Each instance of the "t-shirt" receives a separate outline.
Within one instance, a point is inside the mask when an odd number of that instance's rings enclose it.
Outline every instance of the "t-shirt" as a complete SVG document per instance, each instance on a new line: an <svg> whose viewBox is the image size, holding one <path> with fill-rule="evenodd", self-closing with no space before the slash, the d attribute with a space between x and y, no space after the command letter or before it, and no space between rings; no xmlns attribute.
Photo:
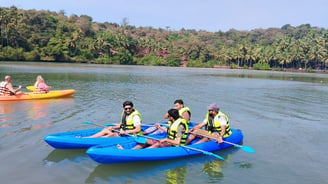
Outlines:
<svg viewBox="0 0 328 184"><path fill-rule="evenodd" d="M215 116L214 121L214 122L219 121L221 126L226 126L227 125L227 121L225 117L223 116L217 117L219 116ZM207 123L207 119L205 118L203 121L203 123Z"/></svg>
<svg viewBox="0 0 328 184"><path fill-rule="evenodd" d="M180 138L182 137L185 131L186 130L184 125L180 124L178 128L177 137Z"/></svg>
<svg viewBox="0 0 328 184"><path fill-rule="evenodd" d="M134 115L136 116L133 116L133 124L136 128L136 126L140 126L141 124L141 120L139 116L138 115Z"/></svg>

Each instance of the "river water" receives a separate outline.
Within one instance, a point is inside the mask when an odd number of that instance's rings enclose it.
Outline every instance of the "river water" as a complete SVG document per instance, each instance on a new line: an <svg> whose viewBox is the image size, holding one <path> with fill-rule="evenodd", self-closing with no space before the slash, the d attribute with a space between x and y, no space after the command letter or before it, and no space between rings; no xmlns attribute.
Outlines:
<svg viewBox="0 0 328 184"><path fill-rule="evenodd" d="M33 84L37 75L41 74L53 89L67 89L74 88L76 92L73 97L57 99L10 102L0 102L0 173L1 183L31 183L35 184L90 183L186 183L274 184L279 183L302 184L318 184L327 183L328 178L327 174L328 166L327 152L328 128L327 124L328 116L328 75L320 74L301 74L297 73L212 69L159 67L102 65L37 63L17 63L1 62L0 67L1 80L6 75L12 75L12 84L25 86ZM99 164L90 159L83 150L55 150L42 140L46 135L52 133L94 128L90 125L82 124L85 120L102 124L119 122L123 101L132 100L137 108L143 115L144 123L161 122L166 111L173 106L173 100L181 98L192 110L192 121L199 122L204 119L207 105L211 103L218 103L222 111L229 115L231 126L242 130L244 135L244 144L253 148L257 152L253 154L234 148L217 152L225 161L218 160L213 156L204 155L174 160L113 165Z"/></svg>

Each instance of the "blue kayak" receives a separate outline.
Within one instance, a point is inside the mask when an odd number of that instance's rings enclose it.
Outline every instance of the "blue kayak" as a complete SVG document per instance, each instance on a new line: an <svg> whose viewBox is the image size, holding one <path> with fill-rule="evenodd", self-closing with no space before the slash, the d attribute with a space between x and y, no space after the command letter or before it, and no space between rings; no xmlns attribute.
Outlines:
<svg viewBox="0 0 328 184"><path fill-rule="evenodd" d="M73 131L50 134L44 137L44 141L54 148L59 149L83 149L91 147L96 145L103 144L113 143L118 144L130 142L131 140L133 141L137 138L135 138L131 136L111 137L85 138L92 135L102 130L102 128L93 128L95 129L90 129ZM143 131L147 129L148 128L153 127L154 124L150 124L148 125L146 124L141 127ZM154 134L149 136L156 136L160 138L164 136L165 138L166 134L158 133L157 135L155 131ZM190 126L193 126L197 123L191 122ZM165 123L167 122L163 122L161 123ZM107 125L111 125L113 124L109 124Z"/></svg>
<svg viewBox="0 0 328 184"><path fill-rule="evenodd" d="M224 139L226 142L219 144L215 141L210 141L198 144L194 144L197 140L196 138L191 144L186 146L166 147L162 148L140 149L130 149L138 143L132 140L128 142L120 144L124 149L118 149L116 144L110 144L100 145L94 146L88 149L86 153L90 158L99 163L110 164L122 163L135 162L146 161L163 160L172 159L190 156L202 154L209 154L217 156L216 154L211 153L211 152L220 150L228 148L233 146L233 144L238 144L242 143L243 139L243 135L241 130L237 129L232 129L232 133L229 137Z"/></svg>

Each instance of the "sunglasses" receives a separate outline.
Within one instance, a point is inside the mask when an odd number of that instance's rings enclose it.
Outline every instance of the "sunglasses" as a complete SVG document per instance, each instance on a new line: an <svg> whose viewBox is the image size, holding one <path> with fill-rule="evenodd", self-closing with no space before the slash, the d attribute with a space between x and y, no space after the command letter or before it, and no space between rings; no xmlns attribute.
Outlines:
<svg viewBox="0 0 328 184"><path fill-rule="evenodd" d="M133 108L131 107L126 107L128 108L124 108L124 110L131 110Z"/></svg>

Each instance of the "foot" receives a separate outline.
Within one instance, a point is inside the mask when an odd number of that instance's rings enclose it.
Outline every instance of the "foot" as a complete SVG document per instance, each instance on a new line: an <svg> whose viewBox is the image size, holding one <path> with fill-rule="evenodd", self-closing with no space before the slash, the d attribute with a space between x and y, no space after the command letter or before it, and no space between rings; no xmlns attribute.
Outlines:
<svg viewBox="0 0 328 184"><path fill-rule="evenodd" d="M117 149L125 149L119 144L117 144Z"/></svg>

